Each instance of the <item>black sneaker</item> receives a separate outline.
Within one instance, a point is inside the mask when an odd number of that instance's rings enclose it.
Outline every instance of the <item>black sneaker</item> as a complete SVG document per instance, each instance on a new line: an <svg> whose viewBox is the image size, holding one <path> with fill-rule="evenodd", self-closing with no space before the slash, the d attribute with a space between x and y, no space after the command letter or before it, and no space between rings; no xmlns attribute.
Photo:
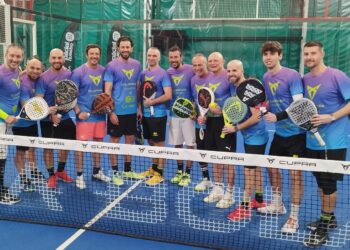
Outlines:
<svg viewBox="0 0 350 250"><path fill-rule="evenodd" d="M327 224L329 226L326 228L330 229L334 229L337 228L337 221L335 216L333 215L330 220L329 220ZM307 228L314 231L320 224L321 226L321 219L318 220L313 222L312 222L307 225Z"/></svg>
<svg viewBox="0 0 350 250"><path fill-rule="evenodd" d="M35 189L30 180L31 179L25 178L21 180L21 183L20 181L22 188L23 186L23 191L28 192L33 192Z"/></svg>
<svg viewBox="0 0 350 250"><path fill-rule="evenodd" d="M329 239L327 230L325 230L319 227L320 228L317 228L308 235L306 237L303 242L304 245L308 247L317 247L322 245L326 243Z"/></svg>
<svg viewBox="0 0 350 250"><path fill-rule="evenodd" d="M11 205L15 204L16 203L20 202L20 197L13 195L9 193L7 188L6 187L2 187L0 190L0 204Z"/></svg>

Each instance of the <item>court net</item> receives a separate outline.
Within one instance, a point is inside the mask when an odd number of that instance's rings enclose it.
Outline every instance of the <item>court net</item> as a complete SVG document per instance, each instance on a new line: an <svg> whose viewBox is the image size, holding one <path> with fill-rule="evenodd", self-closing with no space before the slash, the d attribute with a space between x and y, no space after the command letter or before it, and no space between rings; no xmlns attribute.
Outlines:
<svg viewBox="0 0 350 250"><path fill-rule="evenodd" d="M79 228L149 239L189 244L218 249L304 249L303 241L311 234L309 223L320 218L320 203L315 178L310 171L320 171L346 174L343 181L338 183L338 193L336 209L337 228L329 230L329 238L324 245L329 248L350 249L349 179L348 175L350 163L346 162L296 158L216 152L107 143L103 142L88 142L3 135L0 138L0 144L7 146L7 156L5 176L5 184L9 189L10 194L20 197L21 201L11 205L0 204L0 219L23 221ZM229 191L231 200L220 203L218 199L223 197L214 197L207 202L213 188L198 191L198 184L203 181L200 165L207 161L211 180L213 180L213 163L228 164L231 169L235 167L235 183L232 191L225 185L217 189L219 195ZM302 170L304 194L299 211L299 227L293 234L280 231L288 219L291 208L291 189L290 170ZM55 169L57 169L59 150L70 150L64 171L75 180L70 183L58 181L56 188L49 188L47 183L48 175L44 162L44 149L52 149ZM124 162L123 155L132 155L132 169L138 173L146 171L152 163L151 158L161 158L166 160L164 171L165 180L157 185L148 185L149 177L142 179L133 179L131 174L123 176ZM262 188L256 195L252 192L247 211L235 217L231 212L248 200L244 199L244 166L262 166ZM286 211L282 210L274 214L260 213L254 208L270 205L276 193L272 191L266 169L267 166L273 168L280 168L283 179L282 198ZM28 151L22 158L25 162L25 171L27 178L32 180L29 186L18 173L15 162L16 145L31 147L35 153L35 159ZM182 186L176 184L177 160L192 161L191 181ZM76 152L84 152L83 176L86 189L77 188L76 163L75 156ZM99 153L101 169L107 179L102 180L93 180L93 153ZM116 156L118 161L119 175L124 183L114 182L114 173L110 161L110 155ZM34 165L44 175L45 179L32 173ZM208 183L203 187L210 187Z"/></svg>

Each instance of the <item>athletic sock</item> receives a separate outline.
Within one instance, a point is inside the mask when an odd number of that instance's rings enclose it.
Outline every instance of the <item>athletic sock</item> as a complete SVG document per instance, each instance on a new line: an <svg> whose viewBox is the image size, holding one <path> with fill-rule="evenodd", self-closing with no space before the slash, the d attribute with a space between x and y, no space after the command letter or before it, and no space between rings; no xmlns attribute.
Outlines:
<svg viewBox="0 0 350 250"><path fill-rule="evenodd" d="M177 166L178 171L184 172L183 171L183 163L178 163Z"/></svg>
<svg viewBox="0 0 350 250"><path fill-rule="evenodd" d="M130 172L131 170L131 162L125 162L124 165L124 172Z"/></svg>
<svg viewBox="0 0 350 250"><path fill-rule="evenodd" d="M54 167L53 166L49 166L48 168L47 166L47 169L49 176L53 176L54 174Z"/></svg>
<svg viewBox="0 0 350 250"><path fill-rule="evenodd" d="M210 180L209 174L208 167L207 163L199 162L201 163L199 163L203 178L209 180Z"/></svg>
<svg viewBox="0 0 350 250"><path fill-rule="evenodd" d="M63 172L65 168L66 162L63 162L59 161L58 163L58 167L57 171L59 172Z"/></svg>
<svg viewBox="0 0 350 250"><path fill-rule="evenodd" d="M95 175L99 173L100 169L100 168L93 167L93 175Z"/></svg>
<svg viewBox="0 0 350 250"><path fill-rule="evenodd" d="M77 176L82 176L83 172L84 171L77 171Z"/></svg>
<svg viewBox="0 0 350 250"><path fill-rule="evenodd" d="M186 167L185 173L190 174L191 172L191 167L187 166Z"/></svg>
<svg viewBox="0 0 350 250"><path fill-rule="evenodd" d="M263 193L260 191L256 191L255 196L255 200L260 203L263 203Z"/></svg>
<svg viewBox="0 0 350 250"><path fill-rule="evenodd" d="M113 165L112 168L114 176L115 175L118 173L118 165Z"/></svg>

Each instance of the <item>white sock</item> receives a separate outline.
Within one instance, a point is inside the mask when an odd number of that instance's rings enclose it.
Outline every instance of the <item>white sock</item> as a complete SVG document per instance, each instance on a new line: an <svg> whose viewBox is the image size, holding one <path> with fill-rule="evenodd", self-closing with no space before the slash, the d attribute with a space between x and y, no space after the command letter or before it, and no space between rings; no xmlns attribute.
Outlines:
<svg viewBox="0 0 350 250"><path fill-rule="evenodd" d="M274 204L276 206L282 206L282 197L280 193L278 192L274 193L273 192L272 199L272 204Z"/></svg>
<svg viewBox="0 0 350 250"><path fill-rule="evenodd" d="M291 204L291 210L290 217L291 217L296 220L298 220L298 217L300 206L301 205Z"/></svg>

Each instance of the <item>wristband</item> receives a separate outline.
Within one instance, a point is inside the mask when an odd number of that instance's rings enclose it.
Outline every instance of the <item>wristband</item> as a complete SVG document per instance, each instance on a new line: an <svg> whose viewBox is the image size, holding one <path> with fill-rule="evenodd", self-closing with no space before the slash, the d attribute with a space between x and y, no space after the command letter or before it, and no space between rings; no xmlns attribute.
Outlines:
<svg viewBox="0 0 350 250"><path fill-rule="evenodd" d="M6 120L7 119L9 115L1 109L0 110L0 118L4 120Z"/></svg>

